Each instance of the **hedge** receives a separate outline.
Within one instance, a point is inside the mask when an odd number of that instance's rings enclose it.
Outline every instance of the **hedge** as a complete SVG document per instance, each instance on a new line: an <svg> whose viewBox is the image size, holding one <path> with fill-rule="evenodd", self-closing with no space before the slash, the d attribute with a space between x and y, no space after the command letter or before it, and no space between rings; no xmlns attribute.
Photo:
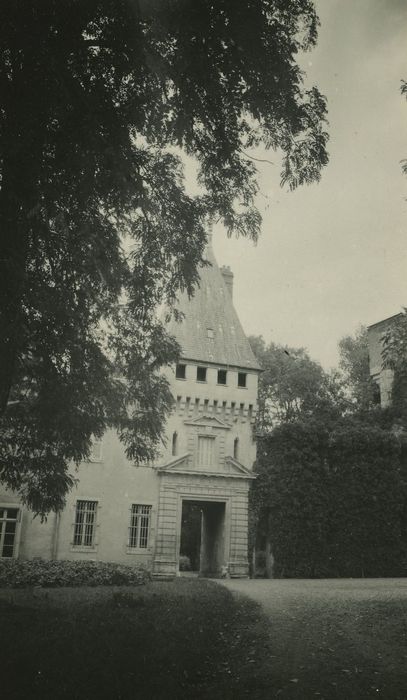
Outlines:
<svg viewBox="0 0 407 700"><path fill-rule="evenodd" d="M114 563L75 561L68 561L62 560L58 561L2 559L0 563L0 588L20 588L34 586L48 587L106 586L128 586L143 585L152 578L148 570L140 566L128 566Z"/></svg>
<svg viewBox="0 0 407 700"><path fill-rule="evenodd" d="M262 549L268 540L274 558L273 575L278 578L291 577L362 577L407 576L407 482L400 441L391 431L349 419L341 419L333 425L326 425L322 421L304 420L278 426L272 434L262 439L259 446L257 469L258 476L251 494L251 507L257 519L257 546Z"/></svg>

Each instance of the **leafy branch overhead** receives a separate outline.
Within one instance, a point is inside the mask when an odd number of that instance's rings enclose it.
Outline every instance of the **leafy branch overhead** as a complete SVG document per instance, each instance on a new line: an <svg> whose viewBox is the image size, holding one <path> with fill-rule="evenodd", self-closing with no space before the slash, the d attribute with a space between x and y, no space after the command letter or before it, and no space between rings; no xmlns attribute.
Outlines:
<svg viewBox="0 0 407 700"><path fill-rule="evenodd" d="M0 117L1 336L0 345L1 480L38 512L61 507L70 483L68 461L78 462L89 454L91 434L100 435L109 425L118 428L130 457L138 462L154 456L171 402L167 384L157 375L158 366L175 360L178 349L157 320L155 310L160 303L173 305L179 289L193 290L204 249L206 222L221 219L228 232L258 238L261 220L254 203L257 190L255 162L244 154L257 145L279 151L282 158L282 182L290 188L319 179L321 168L327 163L326 104L317 88L304 89L302 73L296 61L298 53L316 45L318 21L311 0L253 0L243 3L230 0L171 0L130 2L126 0L46 0L40 3L18 0L0 6L0 83L2 98ZM199 193L193 197L185 186L181 153L197 159Z"/></svg>

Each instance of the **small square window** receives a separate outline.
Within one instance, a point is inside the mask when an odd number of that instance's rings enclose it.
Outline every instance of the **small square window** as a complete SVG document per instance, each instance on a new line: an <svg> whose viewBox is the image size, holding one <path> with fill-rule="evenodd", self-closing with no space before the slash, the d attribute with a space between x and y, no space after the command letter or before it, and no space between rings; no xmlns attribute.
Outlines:
<svg viewBox="0 0 407 700"><path fill-rule="evenodd" d="M176 369L176 378L179 379L185 379L186 377L186 365L184 364L177 364Z"/></svg>
<svg viewBox="0 0 407 700"><path fill-rule="evenodd" d="M217 383L222 385L226 385L227 381L227 371L225 370L218 370L218 374Z"/></svg>
<svg viewBox="0 0 407 700"><path fill-rule="evenodd" d="M214 337L214 330L211 328L207 328L207 337L211 339L215 338Z"/></svg>
<svg viewBox="0 0 407 700"><path fill-rule="evenodd" d="M238 375L238 386L242 388L246 388L247 375L248 374L239 372Z"/></svg>
<svg viewBox="0 0 407 700"><path fill-rule="evenodd" d="M202 382L206 382L207 368L198 366L197 369L197 381Z"/></svg>

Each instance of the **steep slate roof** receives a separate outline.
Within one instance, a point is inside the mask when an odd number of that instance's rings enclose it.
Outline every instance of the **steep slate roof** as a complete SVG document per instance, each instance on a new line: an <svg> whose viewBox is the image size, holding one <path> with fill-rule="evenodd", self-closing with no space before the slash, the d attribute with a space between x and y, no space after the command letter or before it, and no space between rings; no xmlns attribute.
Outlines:
<svg viewBox="0 0 407 700"><path fill-rule="evenodd" d="M205 257L211 264L200 268L200 285L195 290L194 296L190 299L186 293L181 295L177 308L184 314L184 319L180 323L172 319L167 327L170 333L175 336L182 349L182 358L205 363L212 363L233 366L248 369L259 370L260 366L252 351L234 308L231 295L228 290L216 260L210 242L205 249ZM208 337L208 328L213 331L213 338Z"/></svg>

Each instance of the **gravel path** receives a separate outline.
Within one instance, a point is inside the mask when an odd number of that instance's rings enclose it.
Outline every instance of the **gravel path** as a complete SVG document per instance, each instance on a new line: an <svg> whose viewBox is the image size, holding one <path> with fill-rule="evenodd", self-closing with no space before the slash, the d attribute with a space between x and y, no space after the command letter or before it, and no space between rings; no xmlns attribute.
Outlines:
<svg viewBox="0 0 407 700"><path fill-rule="evenodd" d="M260 605L267 623L267 634L259 644L257 668L253 670L253 698L271 697L309 700L307 698L355 700L378 697L388 700L407 700L407 579L356 579L298 580L223 580L219 582L235 594L247 596Z"/></svg>
<svg viewBox="0 0 407 700"><path fill-rule="evenodd" d="M300 579L267 580L263 579L222 579L218 581L236 593L246 595L262 605L267 613L280 612L282 607L295 607L299 604L302 605L307 602L329 602L341 604L349 603L353 601L386 600L394 599L407 601L407 578L403 579L320 579L316 580Z"/></svg>

